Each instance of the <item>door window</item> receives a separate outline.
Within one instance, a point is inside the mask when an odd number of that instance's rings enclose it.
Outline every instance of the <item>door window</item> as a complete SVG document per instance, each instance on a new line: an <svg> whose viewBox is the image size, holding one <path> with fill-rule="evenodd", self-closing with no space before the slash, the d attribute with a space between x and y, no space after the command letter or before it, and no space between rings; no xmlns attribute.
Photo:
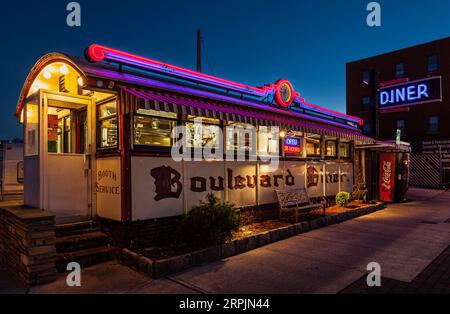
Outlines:
<svg viewBox="0 0 450 314"><path fill-rule="evenodd" d="M52 107L48 107L47 123L48 125L47 131L48 141L48 153L67 154L82 154L85 152L86 138L87 119L86 109L77 110L64 108Z"/></svg>

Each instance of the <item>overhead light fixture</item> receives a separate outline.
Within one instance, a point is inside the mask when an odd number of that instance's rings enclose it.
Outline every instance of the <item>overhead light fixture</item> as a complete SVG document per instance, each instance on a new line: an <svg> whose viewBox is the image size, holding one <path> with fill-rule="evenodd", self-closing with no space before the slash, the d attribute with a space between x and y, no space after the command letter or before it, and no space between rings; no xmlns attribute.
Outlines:
<svg viewBox="0 0 450 314"><path fill-rule="evenodd" d="M60 68L59 70L61 74L66 75L69 73L69 69L68 68L64 63Z"/></svg>
<svg viewBox="0 0 450 314"><path fill-rule="evenodd" d="M286 132L282 130L282 132L281 130L279 134L280 138L285 138L286 136Z"/></svg>
<svg viewBox="0 0 450 314"><path fill-rule="evenodd" d="M51 70L46 69L45 71L44 69L43 76L45 79L50 79L52 75L50 71Z"/></svg>

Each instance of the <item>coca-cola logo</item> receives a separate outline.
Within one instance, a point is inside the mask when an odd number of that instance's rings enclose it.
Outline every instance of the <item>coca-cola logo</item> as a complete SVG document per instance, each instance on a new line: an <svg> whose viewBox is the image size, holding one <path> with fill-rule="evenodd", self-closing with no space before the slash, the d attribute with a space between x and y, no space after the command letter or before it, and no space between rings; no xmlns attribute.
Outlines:
<svg viewBox="0 0 450 314"><path fill-rule="evenodd" d="M392 162L388 161L383 161L382 170L383 168L382 177L382 182L381 187L382 191L387 192L391 191L392 187L391 181L392 167Z"/></svg>

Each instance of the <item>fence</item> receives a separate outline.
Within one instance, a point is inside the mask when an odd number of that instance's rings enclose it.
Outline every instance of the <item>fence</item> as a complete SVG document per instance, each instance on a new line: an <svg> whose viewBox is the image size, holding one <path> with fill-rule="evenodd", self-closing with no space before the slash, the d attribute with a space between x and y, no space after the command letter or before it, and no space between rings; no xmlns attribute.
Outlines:
<svg viewBox="0 0 450 314"><path fill-rule="evenodd" d="M410 180L409 185L413 187L428 188L434 189L438 189L443 187L443 173L444 173L439 153L412 153L410 160Z"/></svg>

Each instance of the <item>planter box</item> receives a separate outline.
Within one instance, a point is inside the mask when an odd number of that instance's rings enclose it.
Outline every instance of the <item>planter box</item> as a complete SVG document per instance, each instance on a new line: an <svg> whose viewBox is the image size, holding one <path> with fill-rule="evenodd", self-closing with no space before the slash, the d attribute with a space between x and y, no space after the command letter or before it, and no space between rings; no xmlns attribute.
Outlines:
<svg viewBox="0 0 450 314"><path fill-rule="evenodd" d="M154 261L153 266L153 278L160 278L171 274L176 273L189 268L193 266L192 254L185 254L183 255L177 256L165 259L159 260Z"/></svg>
<svg viewBox="0 0 450 314"><path fill-rule="evenodd" d="M196 251L191 253L192 257L192 261L193 265L199 265L203 264L220 259L222 255L221 254L221 246L215 246Z"/></svg>
<svg viewBox="0 0 450 314"><path fill-rule="evenodd" d="M384 208L384 204L378 204L364 207L330 216L321 217L310 221L306 221L289 226L276 229L225 243L219 246L215 246L185 254L164 259L158 260L153 260L144 256L141 256L127 249L123 249L121 254L119 254L119 260L125 264L149 275L154 278L159 278L185 270L191 267L223 259L249 251L281 240L325 226L345 221L354 217L358 217Z"/></svg>
<svg viewBox="0 0 450 314"><path fill-rule="evenodd" d="M236 255L236 252L235 241L230 241L232 242L228 242L221 245L221 258L227 258Z"/></svg>

